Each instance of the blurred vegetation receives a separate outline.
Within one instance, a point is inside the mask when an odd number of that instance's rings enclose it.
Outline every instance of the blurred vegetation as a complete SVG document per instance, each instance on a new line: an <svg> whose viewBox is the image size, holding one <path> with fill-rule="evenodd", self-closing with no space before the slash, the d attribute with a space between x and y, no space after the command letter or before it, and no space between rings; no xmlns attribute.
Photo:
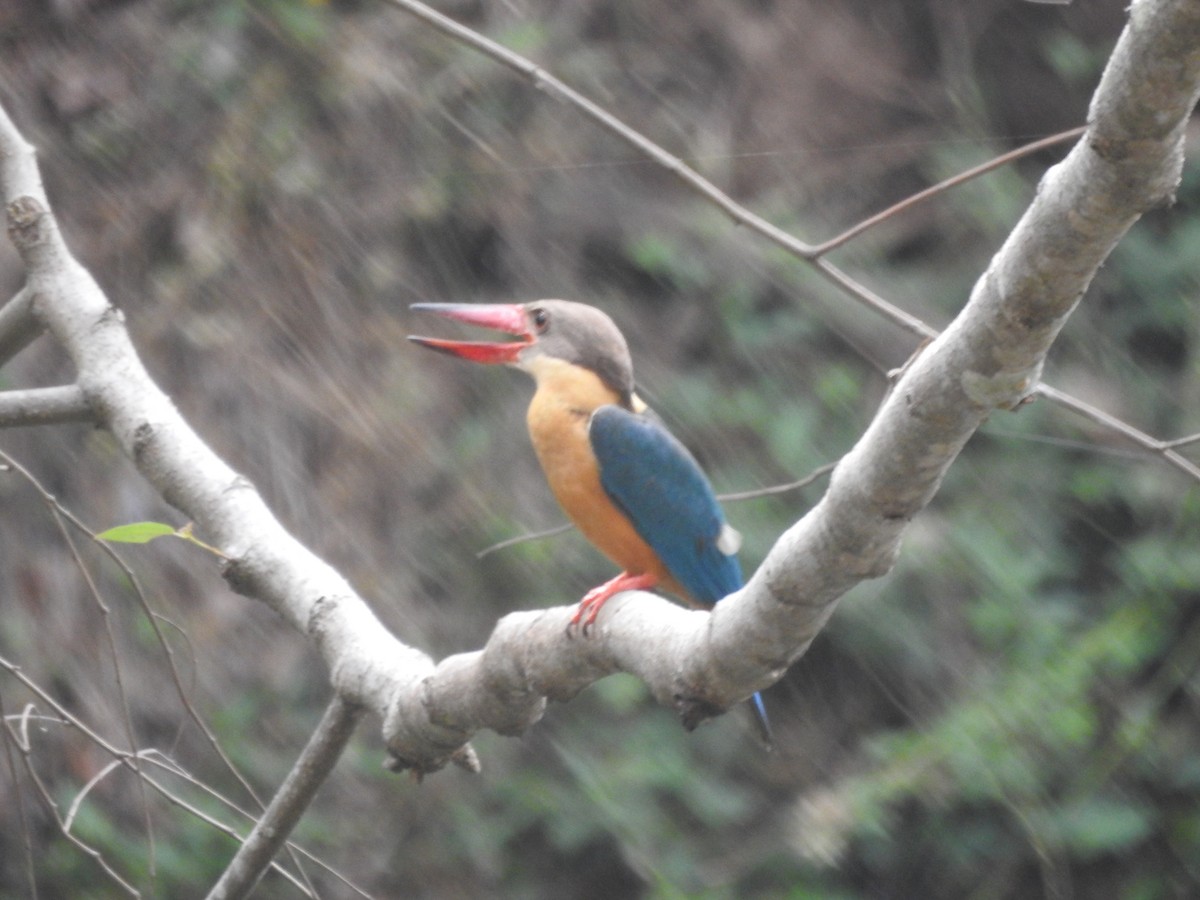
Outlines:
<svg viewBox="0 0 1200 900"><path fill-rule="evenodd" d="M527 383L412 352L402 335L428 327L407 312L409 302L573 296L608 309L630 338L642 391L700 457L723 492L789 481L846 452L867 423L912 342L686 193L669 176L497 67L376 1L21 0L0 8L0 97L40 154L48 188L71 244L122 308L152 372L214 447L256 483L293 532L348 575L402 639L438 657L478 647L506 610L568 603L612 572L574 533L475 558L490 543L560 522L522 431ZM735 713L689 736L634 678L614 676L560 707L520 740L481 734L482 776L446 771L418 786L381 772L379 739L366 727L296 837L355 883L379 897L1188 897L1200 891L1199 492L1180 475L1061 410L1037 403L994 419L971 444L911 533L896 571L851 593L809 653L767 695L780 749L765 756ZM440 8L545 65L780 225L816 241L925 186L1032 138L1077 125L1124 14L1116 0L1059 7L995 0L912 4L898 0L453 3ZM40 497L14 474L0 476L0 652L80 718L118 743L126 732L104 622L111 623L138 745L157 748L244 807L253 807L184 710L160 647L122 574L81 541L80 554L112 612L104 616ZM309 648L264 608L228 593L208 554L177 541L124 549L165 628L187 696L261 795L280 781L327 700L326 675ZM1200 431L1197 293L1200 180L1191 166L1174 206L1145 217L1101 272L1052 356L1048 380L1163 438ZM836 252L838 263L896 303L938 326L949 320L1058 153L1045 153L917 208ZM147 816L132 777L116 772L90 791L76 831L149 896L195 896L221 871L231 842L158 799ZM66 427L0 434L0 445L95 530L142 519L184 524L145 487L102 432ZM0 764L0 896L26 896L28 840L41 896L120 896L94 863L57 833L22 773L19 820L12 763ZM35 762L62 810L109 759L75 731L48 724L32 731ZM819 495L820 487L730 505L748 570ZM65 382L72 374L60 351L43 340L0 372L0 388ZM4 715L18 715L32 696L8 675L0 676ZM19 288L22 274L9 247L0 250L1 297ZM238 821L198 789L172 782L193 804ZM323 896L350 896L331 874L309 869ZM256 896L297 896L276 875Z"/></svg>

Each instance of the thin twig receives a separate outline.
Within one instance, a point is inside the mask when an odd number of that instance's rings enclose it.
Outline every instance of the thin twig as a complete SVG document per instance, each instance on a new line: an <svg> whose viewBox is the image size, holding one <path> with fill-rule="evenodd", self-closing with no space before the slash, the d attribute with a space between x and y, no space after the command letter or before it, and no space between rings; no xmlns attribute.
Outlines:
<svg viewBox="0 0 1200 900"><path fill-rule="evenodd" d="M515 545L554 537L571 531L575 527L570 523L565 523L558 526L541 531L520 535L500 541L482 549L475 554L477 559L482 559L498 551Z"/></svg>
<svg viewBox="0 0 1200 900"><path fill-rule="evenodd" d="M886 220L909 210L920 203L957 186L1024 157L1083 135L1086 131L1086 126L1080 126L1032 142L995 157L984 163L962 172L908 197L878 213L863 220L841 234L815 246L813 252L815 256L821 256L841 246L871 228Z"/></svg>
<svg viewBox="0 0 1200 900"><path fill-rule="evenodd" d="M57 713L57 717L34 714L32 704L28 705L20 716L6 716L0 711L0 720L7 724L10 719L18 719L20 724L18 745L30 745L29 726L31 721L74 728L114 758L115 763L123 765L126 754L106 742L63 708L44 691L22 675L19 679L43 702ZM255 821L255 815L239 806L230 799L194 776L168 755L154 748L145 748L138 751L140 761L164 770L202 792L247 822ZM148 785L167 801L229 837L241 841L238 832L231 826L214 818L188 802L143 771L142 776ZM368 893L351 882L342 874L302 847L289 842L289 848L310 861L361 897L370 897ZM307 895L315 897L317 892L275 863L275 870ZM12 663L0 657L0 668L8 668L11 674L16 674Z"/></svg>
<svg viewBox="0 0 1200 900"><path fill-rule="evenodd" d="M361 707L354 706L335 694L312 736L268 807L208 895L208 900L239 900L249 895L264 873L340 757L364 711Z"/></svg>
<svg viewBox="0 0 1200 900"><path fill-rule="evenodd" d="M214 818L198 807L183 798L149 775L143 775L147 784L168 802L218 831L235 840L240 839L236 829ZM306 879L302 880L279 865L273 864L275 871L306 897L317 898L316 893ZM177 775L182 774L169 766L162 766ZM143 755L156 752L152 750L141 751ZM155 760L145 759L150 763Z"/></svg>
<svg viewBox="0 0 1200 900"><path fill-rule="evenodd" d="M23 739L8 721L3 721L3 726L9 736L8 740L17 747L30 782L34 787L46 809L50 812L64 837L85 855L91 859L125 892L131 896L140 897L140 892L114 869L101 852L66 829L57 804L52 793L38 773L32 762L32 746L28 740L27 732ZM0 658L0 666L4 666L16 677L28 686L29 682L22 673Z"/></svg>
<svg viewBox="0 0 1200 900"><path fill-rule="evenodd" d="M1159 456L1164 460L1196 481L1200 481L1200 467L1172 449L1174 442L1164 442L1154 438L1120 419L1049 385L1042 383L1033 392L1064 408L1071 410L1112 431L1121 435L1148 451ZM1184 438L1181 443L1191 443L1193 438Z"/></svg>
<svg viewBox="0 0 1200 900"><path fill-rule="evenodd" d="M54 512L91 540L122 572L163 649L177 694L190 720L198 727L226 768L261 809L266 805L258 796L254 788L229 758L214 734L191 703L176 664L174 650L160 627L160 621L169 622L187 641L187 635L181 627L152 608L136 574L119 553L107 542L96 540L95 533L68 509L60 504L45 488L31 472L1 449L0 462L19 473ZM196 664L192 653L193 670Z"/></svg>
<svg viewBox="0 0 1200 900"><path fill-rule="evenodd" d="M74 728L123 766L132 769L128 754L109 742L62 706L17 666L5 658L0 656L0 668L5 670L28 690L59 715L62 725ZM238 833L231 827L212 818L167 789L144 772L139 772L141 778L167 801L192 814L202 821L236 839ZM138 758L164 768L200 787L246 819L254 818L216 792L187 775L177 764L165 765L153 756L159 753L151 748L138 751ZM20 737L7 720L2 720L14 742L26 755L33 749L28 733L28 714L21 719ZM52 798L43 790L43 801L49 799L49 807L62 829L64 823ZM316 896L314 892L281 868L281 873L309 896ZM78 846L82 843L65 830L64 835ZM30 773L35 783L40 784L40 780L35 771ZM26 759L27 768L32 764ZM135 896L139 893L131 888ZM82 846L86 853L89 848Z"/></svg>
<svg viewBox="0 0 1200 900"><path fill-rule="evenodd" d="M77 422L94 422L94 414L81 389L75 385L60 386L0 392L0 428L47 425Z"/></svg>
<svg viewBox="0 0 1200 900"><path fill-rule="evenodd" d="M824 257L809 261L815 271L843 291L858 299L861 303L910 333L922 341L927 341L937 336L938 331L919 318L896 306L851 277Z"/></svg>
<svg viewBox="0 0 1200 900"><path fill-rule="evenodd" d="M728 493L718 495L718 499L724 502L734 502L776 495L804 488L810 485L824 475L832 471L837 465L837 461L821 465L805 477L788 483L740 492Z"/></svg>
<svg viewBox="0 0 1200 900"><path fill-rule="evenodd" d="M39 336L43 329L32 312L33 293L26 285L0 309L0 367Z"/></svg>
<svg viewBox="0 0 1200 900"><path fill-rule="evenodd" d="M4 739L5 758L13 785L12 797L22 835L22 844L24 851L31 900L37 900L38 892L31 831L26 814L23 790L13 752L13 740ZM0 692L0 724L7 726L7 718L4 710L3 692Z"/></svg>
<svg viewBox="0 0 1200 900"><path fill-rule="evenodd" d="M718 500L724 502L735 502L780 494L804 488L835 468L837 462L822 465L805 477L791 482L738 492L726 493L717 495ZM570 532L575 527L570 523L565 523L558 526L541 531L523 534L489 545L476 553L476 559L481 559L496 552L519 544L546 539Z"/></svg>
<svg viewBox="0 0 1200 900"><path fill-rule="evenodd" d="M101 616L112 662L116 688L120 703L122 723L129 746L130 762L136 776L148 843L148 874L153 881L156 874L156 841L149 800L144 783L136 750L138 743L133 725L133 718L121 662L121 656L113 626L110 608L73 541L58 507L57 501L43 492L43 499L49 508L56 526ZM72 812L67 820L74 817Z"/></svg>
<svg viewBox="0 0 1200 900"><path fill-rule="evenodd" d="M164 769L210 797L248 822L256 822L256 816L236 804L230 799L197 778L168 756L152 748L148 748L143 753L145 761ZM303 847L288 840L287 845L290 852L309 861L360 897L369 898L369 894L351 881L344 875ZM150 783L164 798L209 824L240 843L241 837L235 829L199 811L151 779ZM306 876L303 882L276 862L271 867L309 896L316 897L316 891Z"/></svg>
<svg viewBox="0 0 1200 900"><path fill-rule="evenodd" d="M1198 433L1171 440L1158 441L1158 449L1163 450L1167 450L1190 445L1200 442L1200 433Z"/></svg>

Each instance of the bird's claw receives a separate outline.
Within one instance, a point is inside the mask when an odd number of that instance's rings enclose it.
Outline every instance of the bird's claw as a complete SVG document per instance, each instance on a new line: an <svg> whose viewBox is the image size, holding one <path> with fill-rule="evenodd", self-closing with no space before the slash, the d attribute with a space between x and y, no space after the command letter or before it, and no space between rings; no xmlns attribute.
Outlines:
<svg viewBox="0 0 1200 900"><path fill-rule="evenodd" d="M567 625L566 631L568 638L573 638L577 628L586 639L594 625L599 612L605 602L612 594L604 592L607 584L590 590L580 601L575 612Z"/></svg>
<svg viewBox="0 0 1200 900"><path fill-rule="evenodd" d="M656 584L657 579L649 574L633 575L623 572L617 576L587 592L581 600L567 627L567 637L574 637L574 629L578 628L584 637L588 636L603 605L613 596L624 591L648 589Z"/></svg>

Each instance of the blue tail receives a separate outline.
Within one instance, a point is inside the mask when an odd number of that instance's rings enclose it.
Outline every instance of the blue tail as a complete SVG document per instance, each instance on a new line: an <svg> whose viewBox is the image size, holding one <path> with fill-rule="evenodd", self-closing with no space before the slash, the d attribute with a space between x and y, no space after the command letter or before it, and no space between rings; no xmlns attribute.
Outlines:
<svg viewBox="0 0 1200 900"><path fill-rule="evenodd" d="M751 704L756 726L761 740L765 748L769 751L774 748L774 739L763 701L759 693L755 693L748 702Z"/></svg>

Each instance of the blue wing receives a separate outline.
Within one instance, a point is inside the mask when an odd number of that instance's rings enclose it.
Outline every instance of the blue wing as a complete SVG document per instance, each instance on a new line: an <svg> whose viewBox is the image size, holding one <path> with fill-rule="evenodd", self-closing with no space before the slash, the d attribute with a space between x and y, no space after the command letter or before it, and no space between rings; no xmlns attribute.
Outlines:
<svg viewBox="0 0 1200 900"><path fill-rule="evenodd" d="M741 587L743 581L736 555L724 552L718 543L726 522L706 477L688 450L652 415L636 413L611 405L598 408L592 415L588 434L598 463L601 484L610 499L628 516L638 534L646 541L693 600L709 606Z"/></svg>
<svg viewBox="0 0 1200 900"><path fill-rule="evenodd" d="M592 415L588 431L599 469L601 485L612 501L628 516L638 534L647 542L694 601L710 606L738 589L744 583L736 554L724 552L718 543L726 522L709 482L690 452L651 414L636 414L612 405L599 407ZM762 698L757 692L749 699L760 738L768 749L773 745L773 737Z"/></svg>

